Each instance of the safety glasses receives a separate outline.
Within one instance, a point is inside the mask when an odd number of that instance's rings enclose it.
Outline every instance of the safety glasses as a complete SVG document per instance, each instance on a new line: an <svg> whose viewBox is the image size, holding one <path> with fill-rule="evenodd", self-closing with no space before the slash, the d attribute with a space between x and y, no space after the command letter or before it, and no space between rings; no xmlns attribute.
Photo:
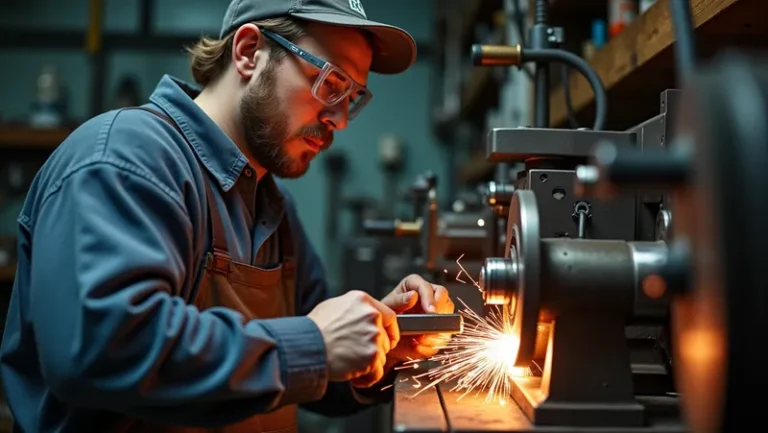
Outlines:
<svg viewBox="0 0 768 433"><path fill-rule="evenodd" d="M334 106L349 99L348 116L350 120L356 116L372 97L371 91L354 81L351 77L338 67L307 52L295 44L275 33L261 28L261 32L275 42L299 57L320 69L320 73L312 87L312 93L315 98L326 106Z"/></svg>

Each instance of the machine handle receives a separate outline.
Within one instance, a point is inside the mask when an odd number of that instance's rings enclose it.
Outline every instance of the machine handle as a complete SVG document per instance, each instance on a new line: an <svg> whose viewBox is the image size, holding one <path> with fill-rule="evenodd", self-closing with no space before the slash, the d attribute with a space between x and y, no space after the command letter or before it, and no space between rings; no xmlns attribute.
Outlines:
<svg viewBox="0 0 768 433"><path fill-rule="evenodd" d="M455 334L463 332L463 317L459 314L405 314L396 316L401 335L447 334Z"/></svg>
<svg viewBox="0 0 768 433"><path fill-rule="evenodd" d="M599 178L620 185L633 185L650 186L658 183L664 187L680 185L691 179L693 173L692 152L691 147L683 140L679 140L665 151L655 150L651 151L631 148L619 148L613 144L605 142L599 143L594 150L593 161L598 170Z"/></svg>
<svg viewBox="0 0 768 433"><path fill-rule="evenodd" d="M474 66L519 66L521 63L521 53L522 49L520 45L507 46L505 45L493 45L473 44L471 50L471 61Z"/></svg>

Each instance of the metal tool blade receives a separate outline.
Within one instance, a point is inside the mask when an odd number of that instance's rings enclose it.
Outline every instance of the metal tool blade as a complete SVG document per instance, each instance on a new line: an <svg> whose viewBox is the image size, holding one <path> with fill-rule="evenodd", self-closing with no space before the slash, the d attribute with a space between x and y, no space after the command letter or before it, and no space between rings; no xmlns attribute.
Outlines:
<svg viewBox="0 0 768 433"><path fill-rule="evenodd" d="M455 334L463 332L463 317L459 314L404 314L396 316L401 335L447 334Z"/></svg>

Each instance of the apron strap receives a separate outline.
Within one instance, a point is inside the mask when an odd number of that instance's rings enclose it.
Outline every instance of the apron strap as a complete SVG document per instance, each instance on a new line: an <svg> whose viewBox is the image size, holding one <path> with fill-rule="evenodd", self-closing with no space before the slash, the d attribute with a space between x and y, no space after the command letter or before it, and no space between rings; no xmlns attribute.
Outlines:
<svg viewBox="0 0 768 433"><path fill-rule="evenodd" d="M198 163L203 174L203 181L205 188L207 200L207 211L210 222L209 226L212 242L213 256L208 259L209 264L216 270L224 273L228 273L230 260L224 227L222 220L210 182L205 174L206 171L196 152L193 152L198 160ZM170 125L180 133L185 140L189 144L188 140L176 122L164 113L152 109L147 107L139 106L141 107L133 107L153 114Z"/></svg>

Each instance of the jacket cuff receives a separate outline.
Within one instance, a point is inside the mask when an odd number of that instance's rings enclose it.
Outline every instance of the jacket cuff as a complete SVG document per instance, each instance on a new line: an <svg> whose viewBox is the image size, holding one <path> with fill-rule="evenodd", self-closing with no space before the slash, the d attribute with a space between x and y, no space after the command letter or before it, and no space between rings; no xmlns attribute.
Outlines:
<svg viewBox="0 0 768 433"><path fill-rule="evenodd" d="M281 365L281 378L285 388L283 395L279 403L280 406L307 403L321 399L326 391L329 375L324 340L320 331L312 320L307 317L286 317L264 320L260 321L266 329L278 343L278 348Z"/></svg>

